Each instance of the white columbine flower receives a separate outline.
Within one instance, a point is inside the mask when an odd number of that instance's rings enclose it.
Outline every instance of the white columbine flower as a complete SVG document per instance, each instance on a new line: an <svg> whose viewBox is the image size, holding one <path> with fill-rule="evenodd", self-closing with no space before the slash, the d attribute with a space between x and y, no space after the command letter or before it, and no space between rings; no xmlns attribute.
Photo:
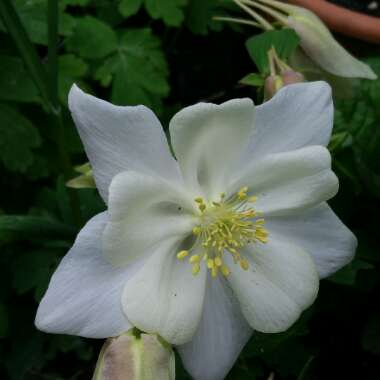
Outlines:
<svg viewBox="0 0 380 380"><path fill-rule="evenodd" d="M91 163L99 192L108 206L108 210L92 218L80 232L72 248L60 264L38 309L36 324L43 331L101 338L116 336L135 326L144 331L159 334L167 341L177 346L186 368L196 380L219 380L224 378L254 330L271 333L286 331L317 296L319 279L327 276L351 260L356 246L356 239L324 202L337 193L338 181L330 167L331 159L326 147L332 130L333 110L330 87L324 81L286 86L265 104L255 107L250 99L235 99L219 105L202 103L185 108L174 116L169 127L175 159L171 155L164 132L156 116L144 106L128 107L115 106L84 93L74 85L69 96L69 105Z"/></svg>

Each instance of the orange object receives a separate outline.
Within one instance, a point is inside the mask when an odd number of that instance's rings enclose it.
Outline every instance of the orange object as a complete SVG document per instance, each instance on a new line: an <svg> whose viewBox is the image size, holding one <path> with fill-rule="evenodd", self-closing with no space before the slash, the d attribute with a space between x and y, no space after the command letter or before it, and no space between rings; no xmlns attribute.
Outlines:
<svg viewBox="0 0 380 380"><path fill-rule="evenodd" d="M324 0L288 0L288 2L308 9L312 11L316 14L333 30L340 33L374 43L380 44L380 18L366 15L356 12L347 9L330 3Z"/></svg>

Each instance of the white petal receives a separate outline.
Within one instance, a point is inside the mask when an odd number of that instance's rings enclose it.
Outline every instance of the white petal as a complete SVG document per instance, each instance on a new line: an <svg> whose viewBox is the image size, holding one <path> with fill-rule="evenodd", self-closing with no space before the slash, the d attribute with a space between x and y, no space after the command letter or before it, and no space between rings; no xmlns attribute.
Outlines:
<svg viewBox="0 0 380 380"><path fill-rule="evenodd" d="M285 152L301 148L310 145L321 145L326 146L330 139L333 123L333 106L330 86L324 82L310 82L289 85L284 87L269 101L261 105L256 107L256 128L251 138L249 146L248 153L245 158L247 160L257 159L271 153Z"/></svg>
<svg viewBox="0 0 380 380"><path fill-rule="evenodd" d="M132 266L126 269L116 269L105 261L102 254L100 237L108 218L106 213L101 213L90 220L80 232L72 248L63 259L51 280L48 289L39 306L35 322L38 329L46 332L78 335L86 337L99 338L105 338L118 335L132 327L131 326L121 309L121 296L124 285L139 266Z"/></svg>
<svg viewBox="0 0 380 380"><path fill-rule="evenodd" d="M202 318L196 333L191 341L177 348L187 370L195 380L220 380L224 379L236 360L242 349L252 334L252 330L245 319L240 310L239 304L225 280L220 278L214 279L210 279L207 287Z"/></svg>
<svg viewBox="0 0 380 380"><path fill-rule="evenodd" d="M226 177L229 173L235 162L247 145L249 136L253 130L255 109L253 103L250 99L235 99L219 105L208 103L201 103L185 108L174 116L170 123L170 130L173 147L187 185L200 195L204 195L212 198L219 192L224 191L223 186Z"/></svg>
<svg viewBox="0 0 380 380"><path fill-rule="evenodd" d="M188 262L178 260L175 256L177 245L171 241L159 245L156 249L152 250L152 254L141 269L127 284L123 292L122 301L123 309L129 320L140 329L146 332L159 334L167 341L172 344L182 344L190 340L194 334L201 318L205 291L206 277L206 269L202 268L196 276L192 275L191 266Z"/></svg>
<svg viewBox="0 0 380 380"><path fill-rule="evenodd" d="M245 253L249 261L249 269L245 272L237 265L230 263L231 274L228 278L241 306L244 315L253 329L265 333L275 333L285 331L298 319L302 311L311 305L315 299L318 291L319 279L314 263L310 256L300 248L269 236L269 242L265 245L255 245L251 250L251 255Z"/></svg>
<svg viewBox="0 0 380 380"><path fill-rule="evenodd" d="M346 227L334 213L326 203L302 212L296 215L279 217L273 217L266 219L266 227L270 234L281 237L282 240L286 240L293 244L301 247L310 254L314 261L321 278L327 277L351 261L354 255L357 244L357 240L350 230Z"/></svg>
<svg viewBox="0 0 380 380"><path fill-rule="evenodd" d="M108 198L108 188L113 177L120 172L127 170L136 170L145 173L153 173L169 179L179 179L178 166L170 153L165 135L160 123L152 111L143 106L115 106L105 101L96 98L81 91L75 84L69 93L69 107L93 169L95 180L100 193L106 203Z"/></svg>
<svg viewBox="0 0 380 380"><path fill-rule="evenodd" d="M234 193L242 186L248 186L249 193L259 197L254 207L259 211L263 212L264 216L285 214L316 205L334 196L338 189L338 179L331 170L331 157L329 151L321 146L311 146L288 152L268 155L262 159L250 162L240 173L237 180L231 184L229 193Z"/></svg>
<svg viewBox="0 0 380 380"><path fill-rule="evenodd" d="M150 253L150 249L159 242L175 237L179 240L184 239L191 231L196 222L191 213L194 207L194 203L184 190L176 187L162 179L148 176L137 172L129 171L118 174L113 180L110 187L109 204L109 219L103 235L103 246L107 260L116 266L126 265L143 256Z"/></svg>

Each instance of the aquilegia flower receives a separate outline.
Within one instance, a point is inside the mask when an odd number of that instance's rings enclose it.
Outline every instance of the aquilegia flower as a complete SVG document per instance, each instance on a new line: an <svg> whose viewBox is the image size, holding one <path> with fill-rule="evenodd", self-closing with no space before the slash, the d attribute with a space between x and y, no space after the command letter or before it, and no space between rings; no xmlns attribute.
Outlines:
<svg viewBox="0 0 380 380"><path fill-rule="evenodd" d="M84 93L74 85L69 96L69 105L91 164L99 192L108 206L108 210L92 218L80 232L72 248L60 264L38 309L36 324L43 331L101 338L116 336L135 326L146 332L159 334L167 341L177 346L186 368L198 380L224 379L253 330L271 333L287 330L316 298L319 281L350 261L356 246L356 239L324 202L337 193L338 181L331 169L331 159L326 147L331 135L333 112L330 87L324 82L291 85L282 89L268 102L255 108L250 99L235 99L219 105L201 103L185 108L174 116L170 123L171 142L176 159L172 158L163 129L154 114L144 106L128 107L115 106Z"/></svg>

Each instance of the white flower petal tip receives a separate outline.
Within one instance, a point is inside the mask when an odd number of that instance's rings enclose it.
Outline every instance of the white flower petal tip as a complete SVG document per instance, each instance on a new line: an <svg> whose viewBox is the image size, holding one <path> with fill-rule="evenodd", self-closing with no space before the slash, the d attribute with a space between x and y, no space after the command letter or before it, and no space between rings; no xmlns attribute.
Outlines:
<svg viewBox="0 0 380 380"><path fill-rule="evenodd" d="M39 330L52 333L70 334L93 338L105 338L118 335L132 327L122 311L120 305L121 296L123 287L137 267L133 266L128 268L116 269L104 260L101 247L101 236L108 219L107 213L101 213L90 220L80 232L73 246L69 252L63 259L52 277L48 288L39 306L34 324Z"/></svg>
<svg viewBox="0 0 380 380"><path fill-rule="evenodd" d="M278 236L282 239L288 239L298 246L302 247L310 254L316 265L320 278L327 277L349 263L354 257L357 246L357 240L355 236L340 220L326 203L317 206L293 215L278 217L267 218L266 223L268 230L272 231L272 235Z"/></svg>
<svg viewBox="0 0 380 380"><path fill-rule="evenodd" d="M178 165L171 155L165 134L160 123L154 113L145 106L116 106L83 92L78 86L73 85L69 94L69 107L90 162L98 189L104 200L108 202L108 188L114 176L121 172L128 170L136 170L143 173L159 175L171 181L180 181L180 176Z"/></svg>
<svg viewBox="0 0 380 380"><path fill-rule="evenodd" d="M321 81L314 82L291 84L280 89L273 98L259 106L256 107L256 127L250 138L247 154L244 158L245 160L254 161L273 153L287 152L293 150L312 145L318 145L327 146L330 139L333 125L333 117L334 111L331 88L328 83Z"/></svg>

